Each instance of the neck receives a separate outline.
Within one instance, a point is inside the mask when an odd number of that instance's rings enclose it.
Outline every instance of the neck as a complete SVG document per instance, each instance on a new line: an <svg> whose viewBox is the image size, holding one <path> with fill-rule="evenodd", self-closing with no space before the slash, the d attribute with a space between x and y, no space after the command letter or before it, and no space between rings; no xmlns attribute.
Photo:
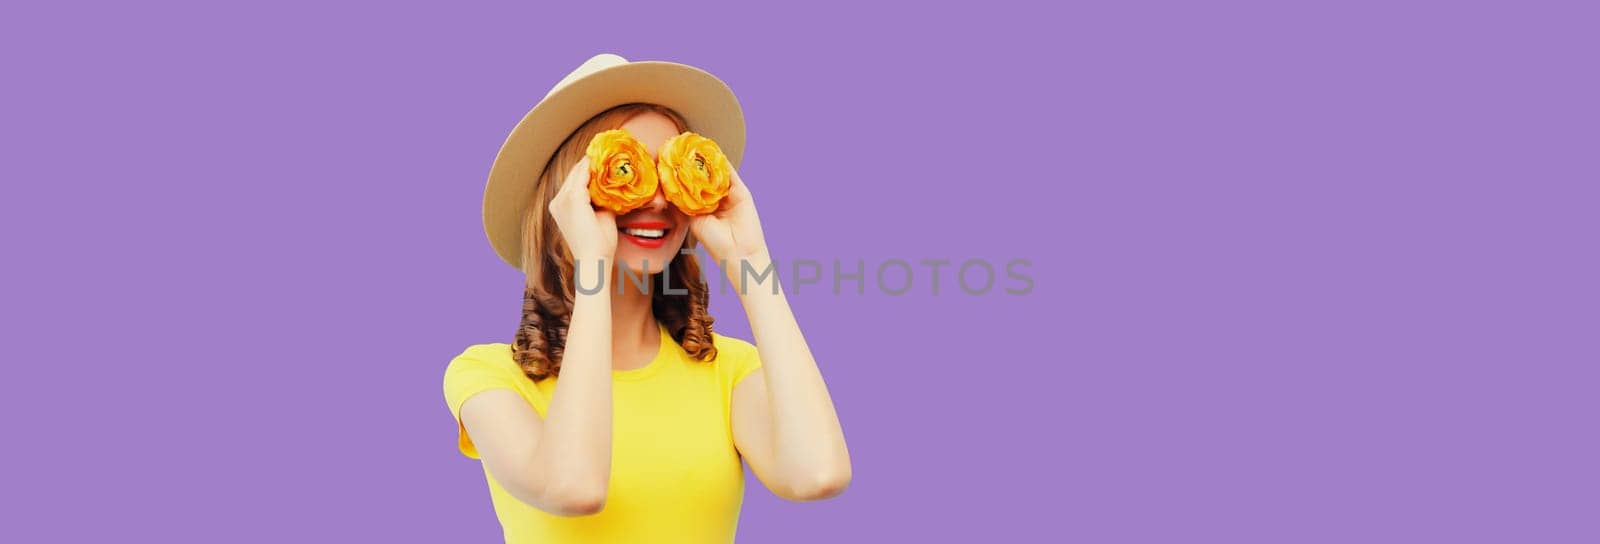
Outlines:
<svg viewBox="0 0 1600 544"><path fill-rule="evenodd" d="M642 290L628 278L623 277L623 272L619 271L613 273L612 282L605 287L612 290L611 295L613 354L613 368L617 370L629 370L647 365L658 351L660 340L658 325L652 311L652 298L649 292Z"/></svg>

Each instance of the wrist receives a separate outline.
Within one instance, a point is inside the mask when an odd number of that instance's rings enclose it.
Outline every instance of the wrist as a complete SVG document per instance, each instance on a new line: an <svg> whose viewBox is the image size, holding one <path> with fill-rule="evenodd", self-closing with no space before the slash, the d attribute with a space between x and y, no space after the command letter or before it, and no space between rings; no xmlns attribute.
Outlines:
<svg viewBox="0 0 1600 544"><path fill-rule="evenodd" d="M754 294L763 294L782 293L777 265L765 250L753 254L729 260L721 260L719 264L726 280L741 297Z"/></svg>
<svg viewBox="0 0 1600 544"><path fill-rule="evenodd" d="M731 248L720 251L711 251L712 247L707 248L713 259L719 262L732 263L747 261L761 265L770 262L771 258L764 244L753 249Z"/></svg>
<svg viewBox="0 0 1600 544"><path fill-rule="evenodd" d="M615 266L611 255L594 255L592 256L574 256L572 263L572 276L577 297L604 295L609 294L609 287L613 277Z"/></svg>

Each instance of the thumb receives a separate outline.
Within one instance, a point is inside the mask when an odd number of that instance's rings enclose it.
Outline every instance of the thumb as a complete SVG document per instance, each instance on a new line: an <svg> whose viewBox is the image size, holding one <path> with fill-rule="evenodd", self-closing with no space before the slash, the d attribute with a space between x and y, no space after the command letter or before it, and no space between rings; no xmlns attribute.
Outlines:
<svg viewBox="0 0 1600 544"><path fill-rule="evenodd" d="M722 220L713 215L706 215L692 216L690 220L691 231L697 240L707 245L708 250L715 249L719 250L727 245L731 240Z"/></svg>
<svg viewBox="0 0 1600 544"><path fill-rule="evenodd" d="M715 219L710 215L697 215L689 217L691 233L698 238L704 239L710 229L711 225L709 221Z"/></svg>

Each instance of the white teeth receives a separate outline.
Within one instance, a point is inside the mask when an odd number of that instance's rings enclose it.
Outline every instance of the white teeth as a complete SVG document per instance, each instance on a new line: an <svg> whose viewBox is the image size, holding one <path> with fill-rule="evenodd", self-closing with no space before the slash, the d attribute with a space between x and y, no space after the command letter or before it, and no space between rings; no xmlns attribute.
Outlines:
<svg viewBox="0 0 1600 544"><path fill-rule="evenodd" d="M643 238L661 238L665 236L666 231L661 229L649 229L627 228L623 231L630 235Z"/></svg>

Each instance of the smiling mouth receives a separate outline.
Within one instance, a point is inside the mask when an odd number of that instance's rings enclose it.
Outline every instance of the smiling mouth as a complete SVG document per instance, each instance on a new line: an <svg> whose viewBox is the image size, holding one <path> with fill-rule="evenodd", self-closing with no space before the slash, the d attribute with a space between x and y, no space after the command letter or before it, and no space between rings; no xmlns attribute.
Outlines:
<svg viewBox="0 0 1600 544"><path fill-rule="evenodd" d="M628 235L649 240L658 240L664 238L667 232L667 229L639 228L619 228L620 231Z"/></svg>

